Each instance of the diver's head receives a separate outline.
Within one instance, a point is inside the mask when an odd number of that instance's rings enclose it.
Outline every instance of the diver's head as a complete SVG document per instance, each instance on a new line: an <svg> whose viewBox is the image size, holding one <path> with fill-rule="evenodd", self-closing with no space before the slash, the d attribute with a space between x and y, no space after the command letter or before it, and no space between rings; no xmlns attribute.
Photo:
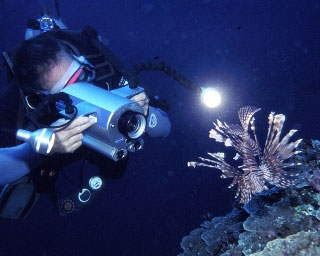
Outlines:
<svg viewBox="0 0 320 256"><path fill-rule="evenodd" d="M16 75L17 79L21 86L25 87L29 87L36 90L38 89L45 90L49 84L45 85L43 84L47 78L48 74L52 68L60 63L62 59L64 59L67 54L67 51L63 45L49 34L50 33L45 33L33 38L29 40L25 40L21 45L18 50L14 63L14 71Z"/></svg>
<svg viewBox="0 0 320 256"><path fill-rule="evenodd" d="M78 81L89 81L93 79L94 73L92 69L90 70L89 64L85 64L85 61L78 57L76 57L60 42L51 36L49 33L42 34L29 40L24 41L20 47L16 56L14 68L18 81L23 87L27 87L37 91L37 90L46 91L50 93L56 93L63 89L65 86Z"/></svg>

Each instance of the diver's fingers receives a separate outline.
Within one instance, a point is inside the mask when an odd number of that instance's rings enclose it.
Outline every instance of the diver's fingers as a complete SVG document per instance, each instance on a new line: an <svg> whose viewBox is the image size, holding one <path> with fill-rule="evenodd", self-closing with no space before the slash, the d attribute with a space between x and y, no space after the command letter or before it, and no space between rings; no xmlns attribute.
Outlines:
<svg viewBox="0 0 320 256"><path fill-rule="evenodd" d="M80 143L81 146L83 136L82 133L73 136L69 136L69 132L67 131L59 131L61 132L57 132L56 135L53 148L52 151L52 153L68 153L73 152L76 148L80 147L77 145Z"/></svg>
<svg viewBox="0 0 320 256"><path fill-rule="evenodd" d="M70 149L72 148L74 144L76 144L80 142L82 142L83 136L83 134L81 133L79 134L77 134L71 137L66 141L65 146L66 148ZM70 151L69 149L68 151Z"/></svg>
<svg viewBox="0 0 320 256"><path fill-rule="evenodd" d="M57 131L56 134L54 145L52 151L54 153L68 153L72 152L81 146L83 137L82 132L91 126L95 123L95 120L87 117L79 117L72 122L70 126L65 129Z"/></svg>
<svg viewBox="0 0 320 256"><path fill-rule="evenodd" d="M77 127L81 127L83 125L87 124L91 122L91 119L89 117L85 116L81 116L79 117L78 117L74 120L72 122L65 130L69 130L73 129Z"/></svg>
<svg viewBox="0 0 320 256"><path fill-rule="evenodd" d="M68 120L64 118L61 118L55 121L55 122L50 125L52 126L59 126L67 123L68 121Z"/></svg>
<svg viewBox="0 0 320 256"><path fill-rule="evenodd" d="M148 105L149 101L149 100L150 99L146 98L145 99L137 101L135 101L143 107L146 105Z"/></svg>
<svg viewBox="0 0 320 256"><path fill-rule="evenodd" d="M72 147L70 149L69 153L72 153L76 150L82 145L82 141L80 141L72 145Z"/></svg>
<svg viewBox="0 0 320 256"><path fill-rule="evenodd" d="M149 100L146 95L145 92L143 92L131 98L131 100L135 101L142 106L144 110L144 114L147 115L148 111L148 108Z"/></svg>
<svg viewBox="0 0 320 256"><path fill-rule="evenodd" d="M70 138L71 137L77 134L79 134L83 132L83 131L87 129L95 123L95 120L86 117L86 119L83 119L79 121L74 124L73 123L66 129L66 133L67 131Z"/></svg>
<svg viewBox="0 0 320 256"><path fill-rule="evenodd" d="M147 97L145 92L142 92L132 97L131 100L138 102L140 101L144 101L148 98Z"/></svg>
<svg viewBox="0 0 320 256"><path fill-rule="evenodd" d="M72 122L69 126L63 129L64 131L72 129L78 126L80 126L89 122L90 122L91 119L89 117L83 116L79 116L81 117L78 117L74 120ZM61 118L55 121L55 122L50 125L52 126L60 126L64 124L65 124L70 121L64 118ZM59 130L59 128L55 128L55 130Z"/></svg>
<svg viewBox="0 0 320 256"><path fill-rule="evenodd" d="M148 106L149 101L150 100L148 100L143 107L144 111L144 113L145 117L148 113L148 109L149 105Z"/></svg>

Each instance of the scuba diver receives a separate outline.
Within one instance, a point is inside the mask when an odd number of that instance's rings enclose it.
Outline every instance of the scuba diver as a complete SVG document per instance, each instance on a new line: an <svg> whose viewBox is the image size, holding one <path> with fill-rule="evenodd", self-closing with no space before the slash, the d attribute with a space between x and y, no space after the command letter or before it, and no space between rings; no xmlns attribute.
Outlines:
<svg viewBox="0 0 320 256"><path fill-rule="evenodd" d="M29 20L24 42L17 47L2 53L10 75L8 89L1 95L0 104L0 147L11 147L0 152L0 160L2 155L11 161L1 169L15 174L7 179L4 173L0 179L0 184L12 182L4 187L0 196L0 217L11 219L22 219L27 217L41 194L49 194L55 209L63 216L69 215L79 210L95 197L102 186L104 180L114 178L120 178L126 170L129 157L127 156L115 161L83 145L83 132L95 123L94 119L83 116L78 117L72 120L62 129L57 129L55 133L55 142L49 155L41 155L34 152L31 147L24 143L17 146L16 131L21 128L34 131L39 123L47 126L60 124L64 122L53 104L43 107L43 103L52 95L57 95L61 90L78 82L87 82L109 91L133 83L131 75L106 46L99 39L98 33L92 27L86 27L80 32L68 31L62 21L57 7L58 19L53 19L48 9L43 9L40 18ZM152 102L157 102L156 98L149 99L145 92L141 92L130 99L142 106L147 121L146 134L152 137L165 137L169 134L171 127L167 114L159 108L159 103L152 106ZM79 173L80 179L76 192L64 198L59 199L55 190L55 183L60 172L67 179L63 171L64 166L78 161L82 161ZM84 182L83 168L87 162L96 165L99 173L91 177L88 181ZM9 164L16 159L16 164Z"/></svg>

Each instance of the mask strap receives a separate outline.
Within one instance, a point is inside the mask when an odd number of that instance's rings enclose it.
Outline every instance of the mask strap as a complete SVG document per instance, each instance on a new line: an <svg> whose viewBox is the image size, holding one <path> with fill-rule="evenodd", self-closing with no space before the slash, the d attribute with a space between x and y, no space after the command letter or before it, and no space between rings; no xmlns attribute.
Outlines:
<svg viewBox="0 0 320 256"><path fill-rule="evenodd" d="M80 63L76 60L73 60L66 72L64 74L57 82L49 92L49 94L53 94L58 92L62 90L71 78L75 73L81 67Z"/></svg>
<svg viewBox="0 0 320 256"><path fill-rule="evenodd" d="M72 56L82 64L84 64L88 65L92 68L94 68L94 66L89 62L88 61L84 56L77 56L72 54Z"/></svg>
<svg viewBox="0 0 320 256"><path fill-rule="evenodd" d="M95 66L94 66L83 56L81 56L71 55L80 62L83 67L84 71L89 71L84 73L88 74L86 75L88 76L86 80L84 81L89 82L93 80L94 80L96 74L95 73Z"/></svg>
<svg viewBox="0 0 320 256"><path fill-rule="evenodd" d="M83 70L83 68L79 68L69 81L66 85L66 87L76 82Z"/></svg>

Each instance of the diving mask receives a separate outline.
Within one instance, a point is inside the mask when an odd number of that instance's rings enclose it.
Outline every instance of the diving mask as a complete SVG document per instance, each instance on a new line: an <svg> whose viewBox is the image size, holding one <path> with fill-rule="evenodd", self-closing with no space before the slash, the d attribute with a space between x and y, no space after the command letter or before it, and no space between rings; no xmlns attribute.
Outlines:
<svg viewBox="0 0 320 256"><path fill-rule="evenodd" d="M53 94L59 92L64 88L68 86L77 82L90 82L95 78L95 74L94 67L82 56L72 56L75 58L71 63L69 67L62 77L59 79L49 92L49 94Z"/></svg>

